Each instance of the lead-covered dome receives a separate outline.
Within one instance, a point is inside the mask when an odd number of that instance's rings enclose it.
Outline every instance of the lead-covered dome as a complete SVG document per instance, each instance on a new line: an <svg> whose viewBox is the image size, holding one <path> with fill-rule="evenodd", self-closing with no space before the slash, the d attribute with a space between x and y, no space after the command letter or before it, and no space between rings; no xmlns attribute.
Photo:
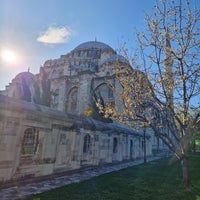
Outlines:
<svg viewBox="0 0 200 200"><path fill-rule="evenodd" d="M106 52L109 51L114 52L114 50L108 45L104 43L95 41L90 41L83 43L77 46L74 50L78 50L91 49L100 49L104 52L105 50Z"/></svg>
<svg viewBox="0 0 200 200"><path fill-rule="evenodd" d="M22 72L17 75L16 76L13 80L21 83L29 85L33 83L34 79L34 75L32 73L28 72Z"/></svg>

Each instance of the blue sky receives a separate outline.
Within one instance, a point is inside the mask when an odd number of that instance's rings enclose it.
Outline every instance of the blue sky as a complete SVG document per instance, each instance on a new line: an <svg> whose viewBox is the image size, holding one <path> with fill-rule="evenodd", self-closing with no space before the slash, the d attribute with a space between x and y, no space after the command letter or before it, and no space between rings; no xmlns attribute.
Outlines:
<svg viewBox="0 0 200 200"><path fill-rule="evenodd" d="M39 68L46 60L51 59L58 58L62 55L67 53L81 43L94 40L100 41L105 43L117 50L123 42L128 42L134 49L134 28L142 30L144 26L144 19L145 13L151 12L154 2L153 0L80 0L0 0L0 54L8 50L12 53L9 58L0 57L0 90L4 89L7 84L20 72L29 70L34 74L39 73Z"/></svg>

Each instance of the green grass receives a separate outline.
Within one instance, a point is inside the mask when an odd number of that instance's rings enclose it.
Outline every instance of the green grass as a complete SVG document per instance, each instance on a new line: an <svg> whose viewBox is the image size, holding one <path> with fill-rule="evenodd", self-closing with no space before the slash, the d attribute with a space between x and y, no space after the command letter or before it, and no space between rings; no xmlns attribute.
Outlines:
<svg viewBox="0 0 200 200"><path fill-rule="evenodd" d="M25 199L30 200L200 200L200 153L193 154L189 154L190 173L192 181L192 186L188 189L185 188L182 182L182 175L180 163L174 158L166 158L151 162L145 165L141 165L132 167L97 177L93 178L90 180L79 183L73 184L59 188L54 190L48 191L38 195L27 198Z"/></svg>

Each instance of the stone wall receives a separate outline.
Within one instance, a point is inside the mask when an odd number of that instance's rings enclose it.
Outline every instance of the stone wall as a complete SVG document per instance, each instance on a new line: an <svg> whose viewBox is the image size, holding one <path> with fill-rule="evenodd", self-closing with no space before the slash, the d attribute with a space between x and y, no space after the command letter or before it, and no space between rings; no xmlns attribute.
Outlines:
<svg viewBox="0 0 200 200"><path fill-rule="evenodd" d="M35 177L53 174L81 168L87 166L95 166L107 163L120 162L132 159L136 159L143 156L142 150L140 150L142 138L142 135L133 131L133 130L118 124L109 123L105 123L88 118L78 116L61 112L50 108L23 101L17 100L1 95L0 96L0 182L5 182L15 179L19 179L27 177ZM151 157L151 142L149 137L147 137L147 155Z"/></svg>

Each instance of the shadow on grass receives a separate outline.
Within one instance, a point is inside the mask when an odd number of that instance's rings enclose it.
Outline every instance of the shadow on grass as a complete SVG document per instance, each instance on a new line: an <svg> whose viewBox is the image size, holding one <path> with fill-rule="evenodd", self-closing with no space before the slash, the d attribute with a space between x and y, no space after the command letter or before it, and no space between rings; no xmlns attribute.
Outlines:
<svg viewBox="0 0 200 200"><path fill-rule="evenodd" d="M185 188L182 182L182 175L180 163L174 157L170 158L166 158L151 162L145 165L140 165L96 177L89 180L78 183L73 184L49 191L43 193L38 195L28 197L26 200L133 200L179 200L177 199L186 200L200 200L200 175L199 171L200 165L200 153L189 153L190 172L192 183L192 187L188 189Z"/></svg>

